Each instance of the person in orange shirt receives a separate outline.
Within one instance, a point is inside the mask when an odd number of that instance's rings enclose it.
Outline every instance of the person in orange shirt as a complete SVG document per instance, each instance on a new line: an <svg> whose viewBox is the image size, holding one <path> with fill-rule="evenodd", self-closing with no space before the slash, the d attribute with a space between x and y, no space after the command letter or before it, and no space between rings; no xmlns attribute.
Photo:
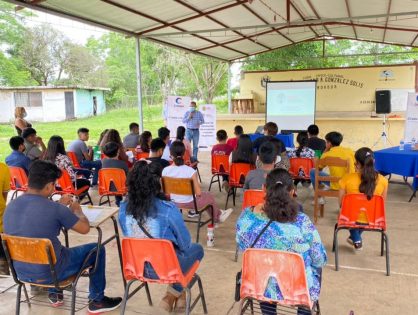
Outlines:
<svg viewBox="0 0 418 315"><path fill-rule="evenodd" d="M354 173L346 174L339 182L340 187L339 194L340 206L343 198L346 194L353 194L364 193L369 200L375 195L381 195L385 201L387 194L388 180L377 172L375 169L373 152L370 148L364 147L356 151L355 156L355 166L356 172ZM362 239L361 237L362 231L358 229L350 229L350 236L346 241L351 245L353 245L355 250L362 250Z"/></svg>
<svg viewBox="0 0 418 315"><path fill-rule="evenodd" d="M10 173L8 168L6 164L0 162L0 220L0 233L3 233L3 218L4 212L6 207L7 195L10 189ZM9 270L4 251L2 246L0 246L0 274L5 275L9 275ZM1 243L1 236L0 241Z"/></svg>

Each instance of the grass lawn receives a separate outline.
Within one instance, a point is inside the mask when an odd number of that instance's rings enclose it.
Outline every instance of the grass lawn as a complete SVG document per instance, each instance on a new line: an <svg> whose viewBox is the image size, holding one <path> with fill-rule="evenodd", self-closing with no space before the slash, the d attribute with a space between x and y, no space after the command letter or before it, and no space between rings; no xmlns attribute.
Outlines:
<svg viewBox="0 0 418 315"><path fill-rule="evenodd" d="M88 144L95 145L101 132L105 129L111 128L116 129L120 132L122 139L129 131L129 123L134 122L138 122L138 112L137 108L123 108L109 111L104 115L71 121L44 123L39 123L33 122L34 127L37 131L37 134L42 137L46 145L49 138L53 135L58 135L62 136L67 146L73 140L77 138L77 129L81 127L86 127L90 129L90 140ZM152 132L153 135L156 135L158 128L163 125L162 112L162 106L144 106L144 128ZM0 124L0 161L4 161L5 157L10 154L11 150L8 143L10 137L17 134L12 124Z"/></svg>

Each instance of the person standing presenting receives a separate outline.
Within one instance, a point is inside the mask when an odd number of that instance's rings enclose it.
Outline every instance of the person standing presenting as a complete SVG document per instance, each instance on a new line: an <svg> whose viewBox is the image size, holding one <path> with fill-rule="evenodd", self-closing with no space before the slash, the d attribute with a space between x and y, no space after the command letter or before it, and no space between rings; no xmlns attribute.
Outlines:
<svg viewBox="0 0 418 315"><path fill-rule="evenodd" d="M186 137L189 142L193 142L193 160L197 162L197 158L199 139L199 130L200 126L204 123L204 117L202 113L196 109L196 102L191 101L189 110L185 114L183 118L183 123L186 124Z"/></svg>

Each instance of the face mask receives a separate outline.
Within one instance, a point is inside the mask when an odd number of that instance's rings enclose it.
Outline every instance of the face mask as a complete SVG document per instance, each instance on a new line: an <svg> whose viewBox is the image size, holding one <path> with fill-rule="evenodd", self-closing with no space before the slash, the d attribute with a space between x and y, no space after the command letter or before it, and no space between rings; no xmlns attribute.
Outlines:
<svg viewBox="0 0 418 315"><path fill-rule="evenodd" d="M23 114L24 119L26 116L27 118L27 113L26 112L24 113Z"/></svg>
<svg viewBox="0 0 418 315"><path fill-rule="evenodd" d="M192 112L193 112L197 109L195 107L191 107L188 109Z"/></svg>

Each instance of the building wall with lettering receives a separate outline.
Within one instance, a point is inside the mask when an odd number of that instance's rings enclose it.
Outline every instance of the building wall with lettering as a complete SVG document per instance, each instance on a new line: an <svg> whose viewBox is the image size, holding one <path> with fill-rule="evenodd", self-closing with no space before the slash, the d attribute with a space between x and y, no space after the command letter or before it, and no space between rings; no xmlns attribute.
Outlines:
<svg viewBox="0 0 418 315"><path fill-rule="evenodd" d="M283 71L263 71L243 72L240 82L240 95L247 95L252 92L258 96L255 106L257 112L261 113L265 112L266 89L261 86L261 79L266 76L272 81L311 80L317 80L317 102L316 109L319 116L321 112L337 112L341 111L366 112L370 112L375 110L375 91L381 89L415 89L416 83L416 64L408 64L406 65L339 68Z"/></svg>

